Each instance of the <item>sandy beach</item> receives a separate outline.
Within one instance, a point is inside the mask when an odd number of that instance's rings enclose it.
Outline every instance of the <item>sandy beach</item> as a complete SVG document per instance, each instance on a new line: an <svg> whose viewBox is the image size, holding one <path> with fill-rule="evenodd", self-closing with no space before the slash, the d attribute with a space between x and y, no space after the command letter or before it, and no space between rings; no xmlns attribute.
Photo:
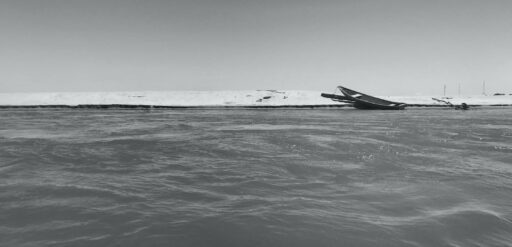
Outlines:
<svg viewBox="0 0 512 247"><path fill-rule="evenodd" d="M277 90L249 90L245 91L175 91L159 92L153 91L131 92L62 92L40 93L0 93L0 106L43 106L60 105L67 106L90 105L141 105L186 107L247 106L300 106L345 105L345 103L335 102L320 96L321 91ZM477 95L471 96L442 96L435 95L431 96L377 96L392 101L403 102L410 105L423 105L442 106L446 104L431 99L436 98L445 100L455 104L466 103L470 105L512 105L512 95L492 96Z"/></svg>

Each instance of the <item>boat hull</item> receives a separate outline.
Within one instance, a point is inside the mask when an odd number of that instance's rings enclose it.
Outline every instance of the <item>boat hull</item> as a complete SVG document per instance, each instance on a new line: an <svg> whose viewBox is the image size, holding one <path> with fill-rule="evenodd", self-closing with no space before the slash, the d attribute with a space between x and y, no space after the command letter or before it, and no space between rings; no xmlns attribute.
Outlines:
<svg viewBox="0 0 512 247"><path fill-rule="evenodd" d="M403 104L395 106L391 106L377 105L369 103L363 102L357 102L357 101L353 103L353 106L358 109L371 110L404 110L406 106L407 105Z"/></svg>
<svg viewBox="0 0 512 247"><path fill-rule="evenodd" d="M341 86L337 88L343 93L344 97L353 102L354 107L358 109L368 109L389 110L402 110L406 108L406 104L401 102L395 102L382 99L355 91Z"/></svg>

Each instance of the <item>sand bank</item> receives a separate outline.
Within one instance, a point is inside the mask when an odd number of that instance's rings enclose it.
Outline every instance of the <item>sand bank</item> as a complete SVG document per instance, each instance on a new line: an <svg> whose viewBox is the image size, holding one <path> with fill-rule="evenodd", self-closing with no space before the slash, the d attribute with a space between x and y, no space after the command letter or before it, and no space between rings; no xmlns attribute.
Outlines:
<svg viewBox="0 0 512 247"><path fill-rule="evenodd" d="M323 92L317 91L279 90L253 90L251 91L179 91L157 92L148 91L142 92L67 92L45 93L0 93L0 106L6 107L13 106L63 106L108 105L157 106L180 107L228 107L232 106L249 107L308 106L342 106L346 103L334 102L319 95ZM439 96L378 96L389 100L406 103L412 105L441 106L445 104L432 100L433 97L449 101L455 104L466 103L470 105L512 105L512 95L496 96L486 96L480 95L476 96L445 97Z"/></svg>

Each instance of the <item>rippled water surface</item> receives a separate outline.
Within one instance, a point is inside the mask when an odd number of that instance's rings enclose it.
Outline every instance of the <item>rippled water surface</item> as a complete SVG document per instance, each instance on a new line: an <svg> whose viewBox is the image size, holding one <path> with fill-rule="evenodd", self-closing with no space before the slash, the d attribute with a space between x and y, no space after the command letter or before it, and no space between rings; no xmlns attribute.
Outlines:
<svg viewBox="0 0 512 247"><path fill-rule="evenodd" d="M484 108L467 111L440 109L410 109L403 111L380 111L299 109L241 110L0 110L0 246L512 246L512 108Z"/></svg>

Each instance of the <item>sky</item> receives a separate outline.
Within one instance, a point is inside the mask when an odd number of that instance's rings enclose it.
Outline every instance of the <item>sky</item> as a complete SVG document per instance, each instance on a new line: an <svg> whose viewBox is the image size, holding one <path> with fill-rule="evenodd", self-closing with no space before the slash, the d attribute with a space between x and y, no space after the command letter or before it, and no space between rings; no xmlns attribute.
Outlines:
<svg viewBox="0 0 512 247"><path fill-rule="evenodd" d="M484 80L487 94L498 92L512 93L512 0L496 0L304 0L0 0L0 92L108 91L235 90L273 89L333 91L338 84L375 95L441 95L445 84L448 95L462 94L482 94Z"/></svg>

